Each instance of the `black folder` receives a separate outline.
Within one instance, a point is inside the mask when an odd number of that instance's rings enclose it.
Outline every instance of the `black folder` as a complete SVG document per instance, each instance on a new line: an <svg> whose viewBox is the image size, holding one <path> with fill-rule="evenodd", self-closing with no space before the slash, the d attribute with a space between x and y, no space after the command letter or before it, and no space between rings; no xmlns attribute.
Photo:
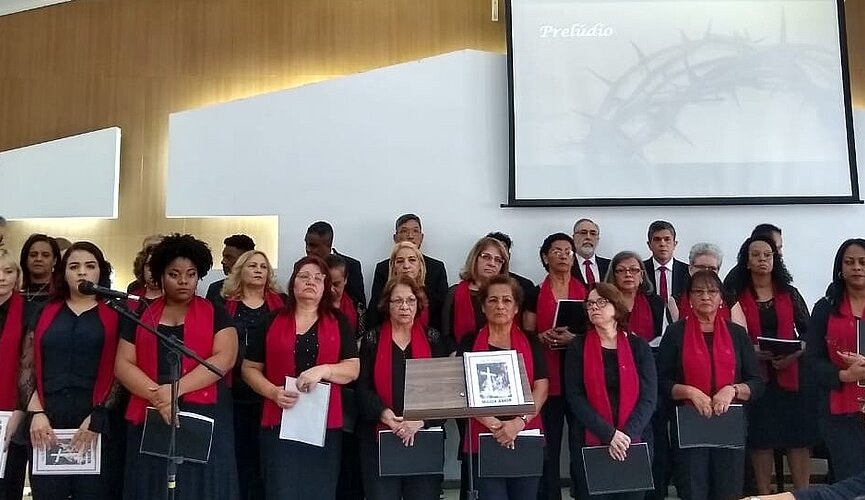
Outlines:
<svg viewBox="0 0 865 500"><path fill-rule="evenodd" d="M654 490L651 460L647 443L639 443L630 445L625 461L614 460L610 455L608 446L582 447L582 454L587 487L590 495L608 494Z"/></svg>
<svg viewBox="0 0 865 500"><path fill-rule="evenodd" d="M786 356L797 352L802 349L802 342L799 340L791 340L766 337L757 337L760 350L770 352L776 356Z"/></svg>
<svg viewBox="0 0 865 500"><path fill-rule="evenodd" d="M390 476L405 476L439 474L443 474L444 446L444 433L442 428L432 428L418 431L415 435L413 446L406 447L401 439L389 430L379 431L379 475L383 477Z"/></svg>
<svg viewBox="0 0 865 500"><path fill-rule="evenodd" d="M544 436L539 434L531 435L521 434L516 437L514 449L504 448L490 433L481 433L478 454L478 476L486 478L509 477L538 477L543 475L543 464Z"/></svg>
<svg viewBox="0 0 865 500"><path fill-rule="evenodd" d="M719 416L714 414L709 418L701 416L693 406L687 404L676 407L676 420L679 448L711 447L726 448L743 448L746 443L746 423L744 407L740 404L730 405L729 410L724 414Z"/></svg>
<svg viewBox="0 0 865 500"><path fill-rule="evenodd" d="M189 412L180 411L178 415L180 425L176 430L176 455L187 461L202 463L207 463L211 447L214 421L212 418ZM140 448L140 453L163 457L168 457L170 442L170 427L155 408L148 407L146 415Z"/></svg>
<svg viewBox="0 0 865 500"><path fill-rule="evenodd" d="M560 299L557 303L556 313L554 319L554 327L567 327L571 333L578 335L585 334L587 330L588 318L583 300Z"/></svg>

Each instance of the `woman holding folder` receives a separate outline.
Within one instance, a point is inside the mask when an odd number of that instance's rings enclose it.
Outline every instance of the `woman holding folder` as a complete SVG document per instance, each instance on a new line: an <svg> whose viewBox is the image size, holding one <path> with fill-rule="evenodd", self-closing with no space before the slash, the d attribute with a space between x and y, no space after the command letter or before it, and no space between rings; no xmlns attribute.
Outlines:
<svg viewBox="0 0 865 500"><path fill-rule="evenodd" d="M762 495L769 495L774 466L773 449L785 450L795 489L805 489L810 481L810 448L819 441L814 411L815 407L800 358L803 352L799 340L808 331L809 311L803 299L792 283L792 279L772 238L768 236L756 236L746 240L740 249L734 278L736 302L731 309L733 320L745 328L754 344L766 385L764 396L748 406L748 442L757 490ZM794 352L783 355L760 349L760 337L792 342L796 348Z"/></svg>
<svg viewBox="0 0 865 500"><path fill-rule="evenodd" d="M747 333L741 326L724 320L718 313L722 300L722 282L713 271L697 271L691 278L686 291L694 314L668 326L660 345L657 361L659 376L659 396L672 399L675 404L690 404L700 416L708 419L727 413L731 404L744 402L755 399L761 395L764 388L753 347ZM680 497L686 500L723 500L741 497L743 487L745 450L713 447L680 448L676 454L676 470L679 476ZM674 447L679 440L674 436Z"/></svg>
<svg viewBox="0 0 865 500"><path fill-rule="evenodd" d="M572 461L582 461L581 446L608 446L609 455L615 460L624 461L632 444L647 443L651 456L653 435L650 423L657 403L657 376L654 357L646 341L639 336L625 331L629 315L626 301L616 287L608 283L599 282L590 291L585 304L592 326L586 335L572 342L565 362L565 391L569 410L585 431L580 447L570 449ZM641 500L645 495L644 491L592 496L593 499L621 500ZM584 477L571 478L578 483L582 498L589 498ZM647 472L651 465L647 462Z"/></svg>
<svg viewBox="0 0 865 500"><path fill-rule="evenodd" d="M517 437L522 430L541 430L543 426L538 414L547 399L548 387L547 371L540 345L531 337L524 334L515 322L522 300L522 290L517 281L506 275L498 275L487 281L479 290L479 294L487 324L476 333L463 337L458 353L506 350L516 350L523 358L528 379L532 385L532 394L535 407L535 413L516 417L483 417L472 419L469 434L463 438L463 452L467 453L471 442L473 469L481 500L522 500L535 498L538 492L539 477L478 478L477 455L480 445L480 433L490 433L502 447L513 449L518 448Z"/></svg>
<svg viewBox="0 0 865 500"><path fill-rule="evenodd" d="M262 471L266 498L270 500L331 500L335 498L340 466L343 414L341 386L356 379L359 372L359 363L353 328L345 318L334 309L328 265L320 257L308 256L296 262L287 287L288 295L286 306L271 314L263 326L265 333L253 336L242 367L243 378L250 387L265 398L261 426ZM316 389L329 391L329 400L326 412L326 428L323 447L280 438L281 419L284 412L290 412L304 394L316 388L321 381L330 385ZM297 378L292 385L286 385L286 377Z"/></svg>
<svg viewBox="0 0 865 500"><path fill-rule="evenodd" d="M430 327L425 327L418 318L428 303L423 288L413 279L406 275L394 275L385 285L379 305L379 312L385 323L366 333L360 348L361 368L357 388L363 423L359 426L366 493L367 498L379 500L438 500L442 478L440 474L401 476L380 476L379 471L379 437L382 432L391 432L407 447L413 447L416 434L427 427L440 425L444 422L408 421L403 419L406 361L410 359L422 359L447 356L450 351L441 333ZM438 434L443 440L443 431Z"/></svg>

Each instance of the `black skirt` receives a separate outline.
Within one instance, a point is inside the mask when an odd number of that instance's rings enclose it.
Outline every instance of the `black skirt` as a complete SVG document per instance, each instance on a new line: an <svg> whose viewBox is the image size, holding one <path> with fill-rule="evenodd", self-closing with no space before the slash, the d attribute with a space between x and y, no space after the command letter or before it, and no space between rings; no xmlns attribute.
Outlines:
<svg viewBox="0 0 865 500"><path fill-rule="evenodd" d="M772 380L767 383L765 392L762 397L751 402L746 406L748 414L748 447L756 449L778 449L807 448L816 445L820 440L813 389L800 382L800 390L796 392L787 391L778 386L776 381Z"/></svg>
<svg viewBox="0 0 865 500"><path fill-rule="evenodd" d="M324 448L293 441L279 439L279 426L271 428L262 428L261 433L262 467L266 498L270 500L335 500L340 468L342 429L327 429Z"/></svg>

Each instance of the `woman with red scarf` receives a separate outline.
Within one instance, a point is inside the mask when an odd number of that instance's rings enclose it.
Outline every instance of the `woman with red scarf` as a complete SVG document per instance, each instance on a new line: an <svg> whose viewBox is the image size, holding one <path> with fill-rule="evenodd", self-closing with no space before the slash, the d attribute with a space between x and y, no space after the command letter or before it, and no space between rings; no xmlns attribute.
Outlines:
<svg viewBox="0 0 865 500"><path fill-rule="evenodd" d="M565 327L552 328L558 299L585 300L586 288L571 274L577 248L572 238L564 233L555 233L545 239L539 250L541 262L548 275L534 291L534 296L526 300L526 311L523 316L523 327L526 332L537 332L537 337L544 346L543 352L549 376L549 396L541 414L546 434L548 452L545 456L544 473L539 492L538 499L561 500L560 477L560 452L565 419L568 415L562 389L563 352L576 336ZM570 432L569 441L571 449L575 446L577 432ZM573 476L575 470L571 467Z"/></svg>
<svg viewBox="0 0 865 500"><path fill-rule="evenodd" d="M121 436L111 432L106 424L117 394L113 370L118 338L118 315L94 296L81 294L77 288L84 280L109 287L111 267L98 247L88 242L78 242L71 246L60 261L52 286L52 297L35 319L35 324L26 341L22 370L28 391L34 388L27 408L31 415L30 435L33 448L47 448L58 441L54 429L77 429L71 443L76 450L88 448L102 434L101 473L94 476L30 476L34 499L115 499L119 491L112 491L122 470L122 462L112 455Z"/></svg>
<svg viewBox="0 0 865 500"><path fill-rule="evenodd" d="M234 365L237 349L237 335L230 318L223 308L214 306L207 300L194 294L199 281L212 267L212 255L206 243L190 235L175 234L165 237L153 250L149 265L153 278L163 289L164 295L150 304L141 315L142 322L166 335L178 339L204 359L228 373ZM170 353L153 334L130 322L124 322L115 367L116 376L132 394L127 410L128 432L124 500L150 500L167 495L166 477L167 459L139 453L147 407L154 407L168 424L171 418L170 382L171 378ZM182 361L179 389L179 410L204 415L214 420L212 443L207 464L185 461L178 466L175 496L177 500L201 499L232 500L239 498L234 449L231 396L226 382L185 356Z"/></svg>
<svg viewBox="0 0 865 500"><path fill-rule="evenodd" d="M661 298L653 292L651 282L645 278L645 266L637 253L629 251L623 251L613 256L605 281L615 286L621 294L628 312L629 321L626 330L640 337L647 342L651 342L661 336L665 304Z"/></svg>
<svg viewBox="0 0 865 500"><path fill-rule="evenodd" d="M831 460L836 480L842 480L865 471L865 421L861 412L865 390L856 383L865 380L865 361L857 354L857 323L865 317L865 239L848 239L840 246L834 261L832 280L825 297L818 301L813 309L807 337L805 360L818 385L820 426Z"/></svg>
<svg viewBox="0 0 865 500"><path fill-rule="evenodd" d="M385 320L381 327L369 331L361 341L361 370L357 385L360 407L363 420L358 430L361 435L365 489L367 498L381 500L438 500L442 479L442 475L429 475L394 477L379 477L377 436L380 430L392 430L407 446L411 446L415 434L422 428L442 425L441 421L407 421L402 418L404 395L406 360L448 356L449 350L441 333L421 323L418 318L426 306L426 297L423 289L416 281L405 274L392 276L383 289L380 304L380 314Z"/></svg>
<svg viewBox="0 0 865 500"><path fill-rule="evenodd" d="M360 370L354 332L346 319L333 308L331 297L331 283L326 262L317 256L307 256L296 262L289 280L286 306L270 316L263 326L265 334L254 336L255 342L248 347L242 369L243 377L249 386L265 399L261 423L262 468L266 499L271 500L330 500L335 498L340 465L343 418L342 386L356 379ZM330 382L330 395L324 446L320 447L278 438L282 412L290 409L297 403L300 392L307 392L319 382ZM286 376L297 377L295 387L285 387Z"/></svg>
<svg viewBox="0 0 865 500"><path fill-rule="evenodd" d="M491 433L501 446L513 448L519 432L526 430L544 429L539 414L547 399L548 389L547 370L540 345L534 338L526 335L515 322L522 300L522 290L517 281L506 275L500 275L489 279L479 290L479 298L482 302L486 325L477 332L464 336L457 353L505 350L516 350L523 357L528 378L532 385L532 393L535 409L533 414L516 417L482 417L472 420L471 435L463 436L463 451L468 452L469 439L475 454L471 457L474 465L475 482L482 500L522 500L536 498L540 477L478 478L477 454L480 433Z"/></svg>
<svg viewBox="0 0 865 500"><path fill-rule="evenodd" d="M241 365L250 342L250 335L259 332L269 313L284 307L284 299L279 292L272 267L266 254L262 251L252 250L244 253L238 258L224 282L221 292L222 301L214 307L223 305L233 321L238 337L238 355L233 369L231 382L234 416L235 453L238 470L238 481L243 500L264 500L264 488L261 478L258 438L263 400L241 379Z"/></svg>
<svg viewBox="0 0 865 500"><path fill-rule="evenodd" d="M692 404L701 416L707 418L727 412L731 403L749 401L760 397L764 388L753 347L747 333L741 326L724 320L718 313L722 300L722 284L718 275L710 271L697 271L689 280L687 291L694 314L669 326L661 342L657 358L660 397L671 399L676 404ZM736 449L698 447L678 449L676 453L677 484L679 497L688 500L724 500L742 497L744 475L745 449Z"/></svg>
<svg viewBox="0 0 865 500"><path fill-rule="evenodd" d="M590 330L571 344L565 364L566 396L569 412L585 431L578 446L570 449L572 461L580 462L582 446L608 445L610 456L617 460L624 460L632 443L648 442L651 454L653 435L650 423L656 407L657 393L657 377L654 357L646 341L639 336L627 332L624 326L628 324L627 304L622 293L611 284L600 282L591 290L585 303L591 326ZM646 496L644 492L596 496L592 498L611 500L639 500ZM572 478L581 490L580 498L588 498L584 475Z"/></svg>
<svg viewBox="0 0 865 500"><path fill-rule="evenodd" d="M810 448L819 441L817 425L814 413L815 403L812 399L800 357L803 350L787 356L774 356L769 351L760 351L758 337L767 337L789 340L804 339L810 318L807 306L797 289L791 285L792 279L772 238L768 236L755 236L745 241L740 250L734 276L736 303L731 309L733 321L746 328L761 365L766 383L766 393L749 407L748 442L757 490L760 495L768 495L774 470L774 449L785 450L795 489L806 489L810 481Z"/></svg>

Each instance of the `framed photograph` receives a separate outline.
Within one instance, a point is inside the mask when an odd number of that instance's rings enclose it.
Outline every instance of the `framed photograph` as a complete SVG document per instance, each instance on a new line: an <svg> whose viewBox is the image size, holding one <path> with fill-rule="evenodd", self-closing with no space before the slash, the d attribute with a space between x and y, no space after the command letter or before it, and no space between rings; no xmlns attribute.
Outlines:
<svg viewBox="0 0 865 500"><path fill-rule="evenodd" d="M0 411L0 479L5 478L5 469L8 452L2 444L5 443L6 435L8 431L8 423L12 415L12 411Z"/></svg>
<svg viewBox="0 0 865 500"><path fill-rule="evenodd" d="M32 474L37 475L91 475L100 474L101 454L101 433L89 448L81 452L74 450L71 444L72 439L78 429L54 429L58 441L54 446L47 448L34 448L32 460Z"/></svg>
<svg viewBox="0 0 865 500"><path fill-rule="evenodd" d="M503 351L468 353L463 354L467 383L468 402L470 407L489 407L515 405L524 404L523 390L519 371L518 354L515 350Z"/></svg>

